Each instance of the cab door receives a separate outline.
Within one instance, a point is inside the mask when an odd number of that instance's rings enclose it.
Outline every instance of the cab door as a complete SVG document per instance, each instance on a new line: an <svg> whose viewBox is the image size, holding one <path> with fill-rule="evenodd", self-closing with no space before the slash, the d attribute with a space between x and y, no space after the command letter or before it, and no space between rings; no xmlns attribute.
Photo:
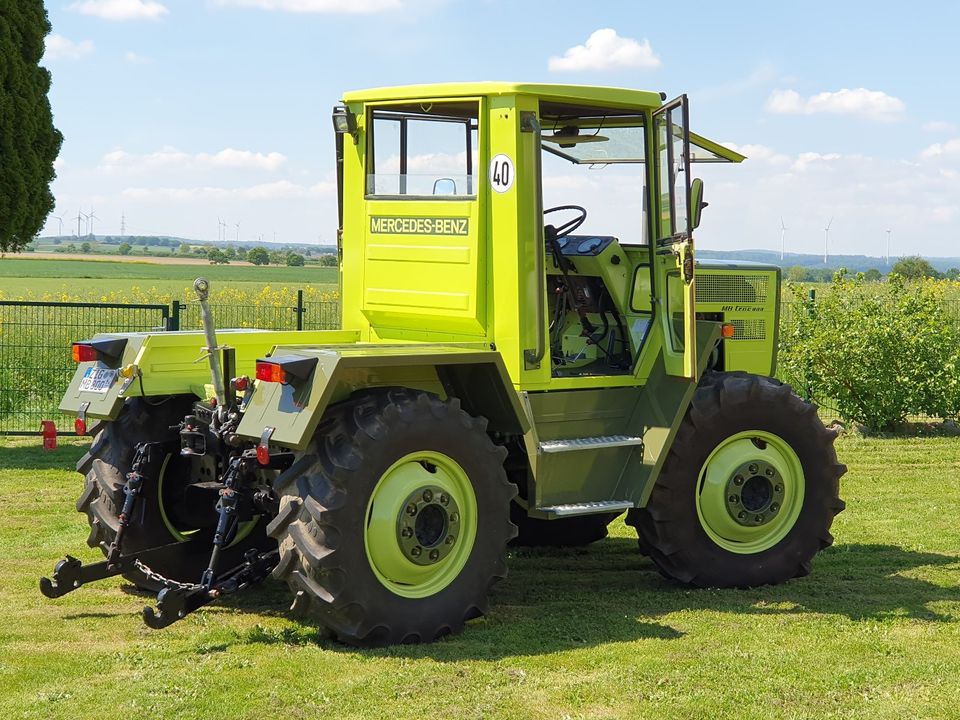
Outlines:
<svg viewBox="0 0 960 720"><path fill-rule="evenodd" d="M665 339L664 349L665 369L671 374L697 380L694 257L694 244L690 219L691 191L687 96L682 95L653 112L656 159L657 214L655 222L656 238L654 253L656 292L659 302L659 317Z"/></svg>

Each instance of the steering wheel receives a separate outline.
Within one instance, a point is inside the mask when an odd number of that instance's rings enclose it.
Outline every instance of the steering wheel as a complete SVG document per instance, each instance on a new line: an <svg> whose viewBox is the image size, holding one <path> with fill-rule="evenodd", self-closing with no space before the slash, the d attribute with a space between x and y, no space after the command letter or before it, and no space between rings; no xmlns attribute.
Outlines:
<svg viewBox="0 0 960 720"><path fill-rule="evenodd" d="M544 216L553 213L563 211L571 211L579 213L576 217L558 226L546 226L553 227L554 232L553 239L555 240L570 235L584 223L587 217L587 210L581 206L575 205L561 205L544 210Z"/></svg>

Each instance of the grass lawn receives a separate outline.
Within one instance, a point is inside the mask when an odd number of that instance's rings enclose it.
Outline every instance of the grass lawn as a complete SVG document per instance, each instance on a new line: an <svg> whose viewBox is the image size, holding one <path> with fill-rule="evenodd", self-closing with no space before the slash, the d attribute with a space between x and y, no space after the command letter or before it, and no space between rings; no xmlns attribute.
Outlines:
<svg viewBox="0 0 960 720"><path fill-rule="evenodd" d="M847 506L833 528L838 543L818 557L812 575L778 587L744 591L689 590L664 581L638 551L630 530L617 520L612 537L581 551L517 551L510 562L510 577L495 590L491 615L471 624L464 634L431 645L360 651L334 644L314 627L287 615L287 590L271 580L255 592L204 610L161 632L148 630L137 613L150 600L119 579L107 580L52 602L39 595L37 581L65 551L90 561L101 556L85 546L86 522L73 508L81 483L71 466L83 450L69 440L53 454L36 449L37 440L6 440L0 447L0 543L0 715L11 718L409 718L871 718L957 718L960 708L960 438L880 439L842 438L838 450L850 469L842 484Z"/></svg>

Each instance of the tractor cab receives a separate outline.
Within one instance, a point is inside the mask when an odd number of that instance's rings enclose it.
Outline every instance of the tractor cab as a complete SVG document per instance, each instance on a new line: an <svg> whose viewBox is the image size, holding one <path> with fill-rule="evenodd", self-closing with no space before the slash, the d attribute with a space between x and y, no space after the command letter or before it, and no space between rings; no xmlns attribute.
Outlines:
<svg viewBox="0 0 960 720"><path fill-rule="evenodd" d="M556 389L614 383L635 384L649 342L652 356L663 350L668 373L695 378L696 354L692 232L699 217L703 183L691 183L691 162L740 162L744 156L688 132L686 97L664 105L658 93L577 86L473 83L379 89L347 94L333 114L339 140L342 275L346 327L358 327L364 339L384 341L450 341L496 345L517 388Z"/></svg>

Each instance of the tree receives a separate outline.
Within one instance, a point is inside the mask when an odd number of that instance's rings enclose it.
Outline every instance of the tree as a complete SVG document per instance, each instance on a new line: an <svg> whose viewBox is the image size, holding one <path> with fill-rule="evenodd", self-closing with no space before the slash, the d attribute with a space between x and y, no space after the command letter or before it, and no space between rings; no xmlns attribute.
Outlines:
<svg viewBox="0 0 960 720"><path fill-rule="evenodd" d="M257 246L249 250L246 256L247 261L255 265L268 265L270 261L270 257L268 252L265 248Z"/></svg>
<svg viewBox="0 0 960 720"><path fill-rule="evenodd" d="M291 252L287 254L286 263L289 266L304 266L305 260L303 256L297 253Z"/></svg>
<svg viewBox="0 0 960 720"><path fill-rule="evenodd" d="M70 243L67 247L67 252L72 253L76 252L76 246L74 243Z"/></svg>
<svg viewBox="0 0 960 720"><path fill-rule="evenodd" d="M229 264L229 260L226 256L224 252L217 248L211 248L207 254L207 257L211 264Z"/></svg>
<svg viewBox="0 0 960 720"><path fill-rule="evenodd" d="M894 265L891 272L899 275L906 279L938 278L940 275L927 260L919 256L910 256L898 260Z"/></svg>
<svg viewBox="0 0 960 720"><path fill-rule="evenodd" d="M882 275L879 270L873 268L869 268L864 274L864 279L868 282L878 282L882 279Z"/></svg>
<svg viewBox="0 0 960 720"><path fill-rule="evenodd" d="M288 253L285 251L273 251L269 253L269 260L270 264L281 265L285 265Z"/></svg>
<svg viewBox="0 0 960 720"><path fill-rule="evenodd" d="M956 268L951 268L946 271L945 276L947 279L955 281L960 279L960 269Z"/></svg>
<svg viewBox="0 0 960 720"><path fill-rule="evenodd" d="M54 127L48 95L51 77L49 71L39 65L45 49L44 38L52 30L42 0L19 0L0 4L0 130L0 252L16 252L28 244L39 232L54 207L50 184L56 175L53 164L59 153L63 138L60 132Z"/></svg>
<svg viewBox="0 0 960 720"><path fill-rule="evenodd" d="M190 245L186 243L181 243L178 247L177 252L181 255L189 255L191 251Z"/></svg>
<svg viewBox="0 0 960 720"><path fill-rule="evenodd" d="M87 254L89 254L92 250L92 246L90 242L85 242L81 244L81 252Z"/></svg>
<svg viewBox="0 0 960 720"><path fill-rule="evenodd" d="M123 242L118 247L118 254L125 256L130 254L132 247L129 242Z"/></svg>
<svg viewBox="0 0 960 720"><path fill-rule="evenodd" d="M224 251L224 253L227 258L232 260L237 258L237 252L235 247L228 245Z"/></svg>
<svg viewBox="0 0 960 720"><path fill-rule="evenodd" d="M793 282L807 282L810 278L808 270L802 266L798 265L793 265L787 271L787 280Z"/></svg>

